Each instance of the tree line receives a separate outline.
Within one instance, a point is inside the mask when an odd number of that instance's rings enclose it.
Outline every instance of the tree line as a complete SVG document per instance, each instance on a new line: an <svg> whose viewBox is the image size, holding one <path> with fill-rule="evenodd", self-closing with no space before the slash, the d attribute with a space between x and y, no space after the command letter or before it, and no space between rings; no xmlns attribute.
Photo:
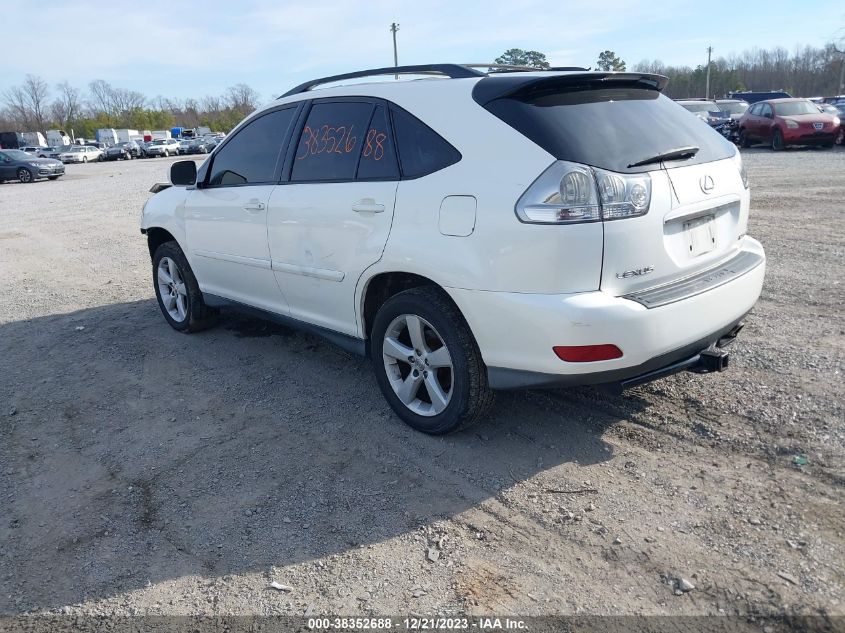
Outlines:
<svg viewBox="0 0 845 633"><path fill-rule="evenodd" d="M831 42L820 48L808 46L799 47L792 53L782 47L767 49L756 49L713 59L710 65L710 97L721 97L732 91L754 90L761 91L782 89L795 96L827 96L845 93L845 88L842 84L845 65L845 54ZM672 98L705 97L707 66L706 62L694 67L669 65L660 60L644 60L633 66L632 71L656 73L667 76L670 80L664 92ZM537 51L510 49L497 59L497 63L546 68L550 66L544 54ZM628 65L612 49L600 52L592 68L609 71L625 71Z"/></svg>
<svg viewBox="0 0 845 633"><path fill-rule="evenodd" d="M39 132L45 134L47 129L61 129L83 138L94 138L97 128L127 128L141 130L168 129L176 125L188 127L206 126L215 131L227 132L259 105L259 94L246 84L237 84L228 88L223 95L211 95L198 99L190 98L183 100L165 98L160 96L149 99L140 92L114 86L101 79L90 82L84 92L66 81L50 86L43 78L28 74L23 83L8 89L0 96L0 131Z"/></svg>
<svg viewBox="0 0 845 633"><path fill-rule="evenodd" d="M721 97L732 91L752 90L761 91L782 89L795 96L811 97L816 96L828 96L843 93L840 84L845 57L831 43L821 48L806 46L797 48L793 53L782 47L767 49L757 49L714 59L710 64L710 97ZM665 93L672 98L694 97L704 97L707 71L706 62L695 67L666 65L661 60L644 60L634 66L633 71L652 72L667 76L670 80Z"/></svg>
<svg viewBox="0 0 845 633"><path fill-rule="evenodd" d="M27 75L23 83L8 89L0 96L0 131L38 131L45 133L47 129L72 130L77 137L93 138L99 128L167 129L177 124L188 127L206 126L215 131L228 132L244 117L258 107L259 95L250 87L241 83L232 86L222 95L180 100L158 96L150 100L140 92L114 86L101 79L90 82L84 92L65 81L52 87L39 76ZM710 97L721 97L731 91L783 89L796 96L820 96L844 93L842 81L845 56L832 42L820 48L808 46L798 47L792 54L786 48L757 49L714 59L710 66ZM633 71L658 73L670 78L665 93L672 98L703 97L706 88L707 63L694 67L666 65L662 60L644 60L633 66ZM545 54L534 50L508 49L495 63L550 68ZM626 70L626 63L614 51L606 50L600 53L593 67L602 70Z"/></svg>

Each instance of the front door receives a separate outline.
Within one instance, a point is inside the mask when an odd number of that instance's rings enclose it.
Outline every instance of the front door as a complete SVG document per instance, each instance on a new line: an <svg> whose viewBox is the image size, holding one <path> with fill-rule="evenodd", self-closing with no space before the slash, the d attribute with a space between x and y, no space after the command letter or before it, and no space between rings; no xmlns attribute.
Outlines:
<svg viewBox="0 0 845 633"><path fill-rule="evenodd" d="M357 332L354 300L356 285L363 271L380 259L390 231L399 176L395 150L387 123L385 106L379 101L347 98L316 100L311 108L291 159L290 179L272 192L269 205L268 232L270 255L278 284L290 304L290 316L354 336Z"/></svg>
<svg viewBox="0 0 845 633"><path fill-rule="evenodd" d="M269 200L278 181L281 167L280 160L297 111L295 105L263 114L244 125L213 155L204 179L197 188L188 192L185 207L186 239L192 266L202 291L273 312L287 313L287 306L273 275L267 239L267 213Z"/></svg>

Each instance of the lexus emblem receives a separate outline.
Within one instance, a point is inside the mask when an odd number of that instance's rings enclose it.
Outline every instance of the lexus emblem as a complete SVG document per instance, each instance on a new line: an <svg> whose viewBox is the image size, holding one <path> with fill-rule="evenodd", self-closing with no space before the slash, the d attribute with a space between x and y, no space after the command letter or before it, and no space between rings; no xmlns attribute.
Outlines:
<svg viewBox="0 0 845 633"><path fill-rule="evenodd" d="M710 194L715 186L713 178L709 175L704 175L700 180L700 186L702 191L706 194Z"/></svg>

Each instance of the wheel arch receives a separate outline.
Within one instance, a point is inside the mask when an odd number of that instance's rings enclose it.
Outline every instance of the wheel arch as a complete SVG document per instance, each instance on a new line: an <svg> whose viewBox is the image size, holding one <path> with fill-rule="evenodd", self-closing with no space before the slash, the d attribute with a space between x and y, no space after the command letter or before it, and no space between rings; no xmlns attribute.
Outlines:
<svg viewBox="0 0 845 633"><path fill-rule="evenodd" d="M158 247L162 244L171 241L175 241L178 245L178 240L166 229L159 227L150 227L145 230L147 237L148 248L151 259Z"/></svg>

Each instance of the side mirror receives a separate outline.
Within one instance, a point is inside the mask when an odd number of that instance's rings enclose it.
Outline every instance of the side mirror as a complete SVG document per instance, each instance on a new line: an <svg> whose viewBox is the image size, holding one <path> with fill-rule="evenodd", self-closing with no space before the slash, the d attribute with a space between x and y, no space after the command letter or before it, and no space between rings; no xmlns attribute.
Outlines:
<svg viewBox="0 0 845 633"><path fill-rule="evenodd" d="M173 185L182 186L196 185L197 173L196 163L192 160L176 161L171 165L170 172L170 180Z"/></svg>

